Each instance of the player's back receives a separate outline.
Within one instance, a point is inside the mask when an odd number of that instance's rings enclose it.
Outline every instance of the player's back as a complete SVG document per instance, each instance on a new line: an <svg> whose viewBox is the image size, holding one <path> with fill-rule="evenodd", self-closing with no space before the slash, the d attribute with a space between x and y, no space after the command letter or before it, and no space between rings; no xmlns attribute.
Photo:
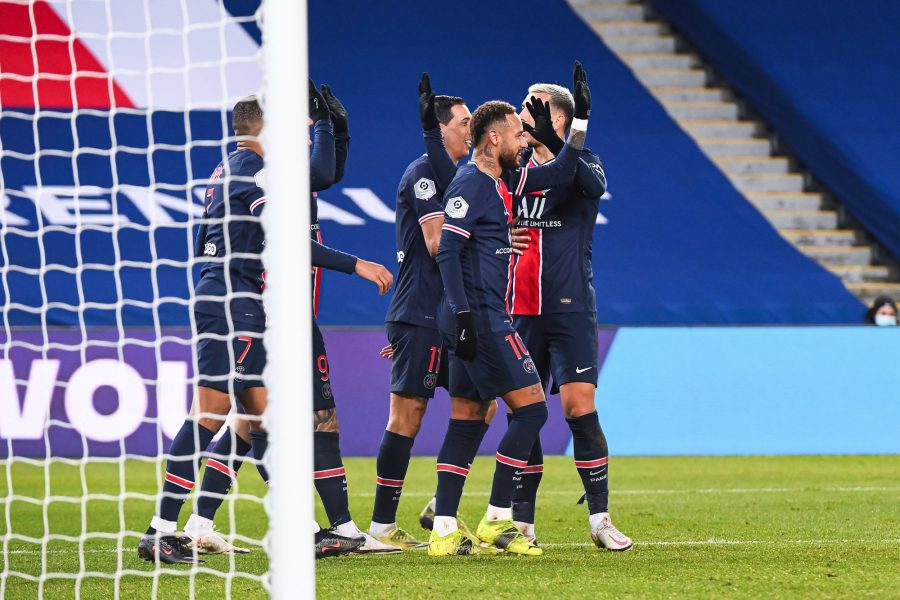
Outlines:
<svg viewBox="0 0 900 600"><path fill-rule="evenodd" d="M566 312L596 312L595 292L592 283L592 239L599 207L599 198L590 196L574 181L569 185L518 196L514 199L514 208L518 227L527 227L531 242L522 255L516 258L512 273L509 300L510 312L515 315L531 315ZM605 181L605 174L597 156L586 149L582 152L582 158L595 173ZM528 155L525 159L527 169L538 165Z"/></svg>
<svg viewBox="0 0 900 600"><path fill-rule="evenodd" d="M433 170L428 161L427 156L423 155L408 166L398 187L395 220L398 268L398 273L394 287L394 292L386 318L386 322L398 322L434 328L443 289L437 264L429 252L423 235L422 224L430 220L443 217L442 194L436 189Z"/></svg>
<svg viewBox="0 0 900 600"><path fill-rule="evenodd" d="M265 323L265 316L261 295L264 284L264 270L260 256L264 248L265 238L259 218L266 200L262 185L263 158L250 149L239 149L230 154L214 171L207 189L205 199L206 208L204 218L209 221L202 229L198 247L203 257L208 259L201 270L200 279L195 289L194 311L224 318L226 308L230 309L232 320L240 322ZM229 293L239 295L228 298Z"/></svg>
<svg viewBox="0 0 900 600"><path fill-rule="evenodd" d="M460 168L445 193L445 229L468 239L460 256L465 292L478 330L505 331L511 322L505 301L509 280L511 246L510 241L510 215L507 202L511 199L504 180L496 180L478 169L473 161ZM449 313L450 309L445 296L441 325L449 331L453 321Z"/></svg>

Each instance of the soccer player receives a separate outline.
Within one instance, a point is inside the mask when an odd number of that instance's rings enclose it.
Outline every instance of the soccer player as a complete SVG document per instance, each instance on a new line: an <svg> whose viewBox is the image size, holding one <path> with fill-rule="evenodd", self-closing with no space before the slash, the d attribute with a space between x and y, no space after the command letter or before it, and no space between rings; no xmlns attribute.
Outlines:
<svg viewBox="0 0 900 600"><path fill-rule="evenodd" d="M442 189L436 185L434 173L427 156L423 155L408 165L398 188L396 206L396 234L399 270L394 293L386 318L386 328L390 346L384 351L392 360L389 420L381 442L376 463L377 476L372 520L368 533L383 542L409 548L426 546L397 525L396 514L413 445L428 404L438 386L447 388L447 360L437 326L436 314L440 304L443 288L435 259L444 219ZM424 130L438 130L451 159L456 163L469 155L471 144L469 125L471 115L462 98L453 96L432 96L431 103L419 108ZM489 417L480 434L487 430Z"/></svg>
<svg viewBox="0 0 900 600"><path fill-rule="evenodd" d="M201 455L224 422L234 396L250 419L250 438L255 457L261 462L265 454L268 437L259 424L268 399L261 378L266 359L262 339L267 321L261 295L265 281L261 255L265 240L259 217L267 199L261 185L263 177L263 150L258 140L263 124L262 110L256 99L251 97L237 103L233 111L232 124L239 141L237 150L229 155L214 171L207 193L206 217L211 221L201 228L197 246L209 260L204 266L196 289L195 316L199 375L196 419L187 419L170 447L163 490L156 514L137 550L142 559L167 563L194 563L191 537L176 535L178 514L196 479ZM333 135L330 121L318 113L315 117L315 147L325 148L320 160L311 158L311 178L334 177ZM369 263L354 266L358 274L379 284L383 294L390 285L390 274L382 266ZM313 254L320 263L335 259L334 252L314 244ZM268 481L264 468L260 463L261 474Z"/></svg>
<svg viewBox="0 0 900 600"><path fill-rule="evenodd" d="M592 282L592 237L601 197L606 189L605 173L599 158L588 149L584 149L578 162L575 179L572 184L516 196L514 206L520 227L526 227L530 238L529 248L515 260L508 300L515 327L530 352L538 373L545 387L552 373L552 393L559 393L566 420L572 432L575 464L583 483L588 506L591 537L597 546L615 551L630 550L632 541L613 526L608 513L608 448L595 406L595 395L598 373L596 300ZM558 85L539 83L529 87L520 116L526 128L529 147L522 155L522 164L527 169L552 161L563 147L563 136L575 117L575 103L570 90ZM543 453L538 438L514 497L513 518L520 530L531 540L535 540L535 501L543 470ZM586 77L580 64L576 64L576 81Z"/></svg>
<svg viewBox="0 0 900 600"><path fill-rule="evenodd" d="M554 162L528 170L519 168L519 158L526 145L522 123L511 104L493 100L477 108L472 118L473 161L459 169L446 191L445 216L437 259L445 289L441 326L445 345L451 353L449 364L451 419L438 460L438 484L435 517L428 554L433 555L472 554L478 546L459 531L456 516L472 450L482 423L462 417L472 412L471 406L486 407L485 401L500 396L512 411L509 428L499 444L490 501L476 532L478 539L515 554L540 555L543 551L526 539L512 521L512 500L518 470L524 468L547 414L543 388L527 350L512 325L506 305L510 263L510 231L513 195L531 189L543 189L571 182L584 140L586 116L574 122L569 140ZM588 112L591 98L586 82L577 82L579 114Z"/></svg>
<svg viewBox="0 0 900 600"><path fill-rule="evenodd" d="M309 92L309 101L315 121L310 117L309 124L322 123L309 142L312 148L310 158L311 184L311 216L310 235L313 241L313 314L318 315L318 302L322 276L319 251L322 238L317 216L316 193L329 187L342 179L349 146L349 131L347 111L328 86L323 84L320 93L310 81ZM191 515L185 527L185 533L193 539L200 552L215 554L225 552L245 553L249 550L231 545L214 531L213 520L218 509L230 489L244 458L251 450L249 420L240 417L220 436L207 461L197 501L197 511ZM333 127L333 142L328 135L324 111L316 110L321 106L328 106L328 115ZM238 403L238 413L242 409Z"/></svg>

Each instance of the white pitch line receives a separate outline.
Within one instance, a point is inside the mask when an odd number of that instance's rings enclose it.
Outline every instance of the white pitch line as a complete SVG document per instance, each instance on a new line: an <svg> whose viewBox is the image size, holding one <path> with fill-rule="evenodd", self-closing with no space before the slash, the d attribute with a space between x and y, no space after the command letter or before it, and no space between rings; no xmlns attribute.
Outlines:
<svg viewBox="0 0 900 600"><path fill-rule="evenodd" d="M813 546L824 545L847 544L894 545L900 545L900 539L880 539L869 540L861 539L805 540L801 539L783 540L731 540L714 538L706 540L668 540L646 541L639 540L635 542L635 546L721 546L782 545L809 545ZM541 543L542 548L569 548L594 547L594 543L586 542L570 542L566 543ZM12 555L41 555L41 550L10 550L5 554ZM109 549L87 549L80 552L86 554L108 553L110 554L120 552L116 548ZM79 554L78 550L47 550L46 554ZM134 551L130 548L122 548L121 553L129 553Z"/></svg>
<svg viewBox="0 0 900 600"><path fill-rule="evenodd" d="M845 493L884 492L895 491L900 492L900 486L834 486L832 487L770 487L748 488L697 488L675 489L611 489L610 494L615 495L660 495L683 494L737 494L760 493L795 493L799 492L814 493L828 492ZM560 490L542 490L538 493L542 496L560 496L579 495L583 491L574 489L570 491ZM429 498L433 497L433 493L427 492L404 492L402 497L418 497ZM489 496L490 492L486 490L473 490L464 492L465 496ZM354 497L370 498L375 496L373 492L359 492L349 494Z"/></svg>
<svg viewBox="0 0 900 600"><path fill-rule="evenodd" d="M708 540L694 540L636 541L634 546L718 546L769 545L820 545L855 544L895 545L900 544L900 539L866 540L861 539L855 540L842 539L828 540L740 540L710 539ZM588 542L572 542L568 543L541 543L540 546L546 548L565 548L592 547L596 545Z"/></svg>

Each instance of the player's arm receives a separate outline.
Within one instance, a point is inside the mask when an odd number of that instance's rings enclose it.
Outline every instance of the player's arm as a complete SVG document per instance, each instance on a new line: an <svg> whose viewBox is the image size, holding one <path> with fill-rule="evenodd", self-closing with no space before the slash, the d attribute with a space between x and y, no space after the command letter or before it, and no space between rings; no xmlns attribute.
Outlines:
<svg viewBox="0 0 900 600"><path fill-rule="evenodd" d="M586 135L587 123L591 107L591 96L584 71L580 63L576 60L574 71L574 117L568 138L556 159L544 165L528 169L520 169L516 171L515 176L510 187L516 195L569 184L574 178L577 164L584 148Z"/></svg>
<svg viewBox="0 0 900 600"><path fill-rule="evenodd" d="M355 273L364 279L373 282L379 289L379 294L383 296L392 286L394 276L382 265L367 261L320 244L314 240L311 240L311 261L313 266L342 272L349 274Z"/></svg>
<svg viewBox="0 0 900 600"><path fill-rule="evenodd" d="M329 110L326 101L322 95L316 88L314 83L310 79L309 84L309 115L314 124L314 129L310 159L310 183L312 191L321 191L331 186L335 180L335 138Z"/></svg>
<svg viewBox="0 0 900 600"><path fill-rule="evenodd" d="M588 198L594 199L599 198L606 192L607 186L607 180L605 175L605 171L599 157L587 151L583 151L576 168L575 182Z"/></svg>
<svg viewBox="0 0 900 600"><path fill-rule="evenodd" d="M420 224L428 252L432 257L436 257L438 252L442 233L442 228L444 221L442 213L435 216L435 217L424 222L420 220Z"/></svg>
<svg viewBox="0 0 900 600"><path fill-rule="evenodd" d="M339 182L343 179L345 166L349 151L349 142L350 144L348 113L343 105L333 93L327 84L322 84L321 89L322 94L328 106L334 131L335 141L335 169L333 185Z"/></svg>
<svg viewBox="0 0 900 600"><path fill-rule="evenodd" d="M419 111L429 163L433 169L438 189L446 190L456 173L457 166L446 150L440 130L439 122L436 115L434 106L435 95L432 89L428 73L423 73L418 86L419 94Z"/></svg>
<svg viewBox="0 0 900 600"><path fill-rule="evenodd" d="M555 156L560 154L565 145L553 127L550 104L534 96L524 103L532 118L534 125L523 123L524 129L534 138L550 150ZM576 163L575 182L588 198L599 198L606 190L606 184L605 173L598 157L587 150L582 150L581 155Z"/></svg>
<svg viewBox="0 0 900 600"><path fill-rule="evenodd" d="M456 355L465 360L473 360L477 351L477 334L465 291L462 269L461 254L471 235L470 231L476 220L475 212L461 195L454 200L461 201L463 205L447 208L447 217L443 225L438 252L436 257L450 308L456 320Z"/></svg>

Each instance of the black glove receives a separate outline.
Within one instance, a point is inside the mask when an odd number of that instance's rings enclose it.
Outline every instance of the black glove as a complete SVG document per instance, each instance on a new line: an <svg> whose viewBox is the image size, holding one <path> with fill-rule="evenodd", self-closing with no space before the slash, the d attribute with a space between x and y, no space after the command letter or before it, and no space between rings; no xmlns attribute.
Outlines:
<svg viewBox="0 0 900 600"><path fill-rule="evenodd" d="M325 99L316 87L313 81L309 78L309 116L314 123L323 120L330 120L330 115L328 105Z"/></svg>
<svg viewBox="0 0 900 600"><path fill-rule="evenodd" d="M418 86L419 98L419 111L422 129L426 131L438 127L439 123L435 111L435 96L431 86L430 78L427 72L423 72Z"/></svg>
<svg viewBox="0 0 900 600"><path fill-rule="evenodd" d="M346 109L339 100L332 92L330 88L327 84L321 84L321 94L325 101L329 110L331 120L332 120L335 134L344 134L348 133L348 115Z"/></svg>
<svg viewBox="0 0 900 600"><path fill-rule="evenodd" d="M524 129L536 140L545 146L555 155L562 150L564 143L553 128L549 102L544 102L533 95L525 104L526 108L533 118L536 125L532 126L527 123L523 122Z"/></svg>
<svg viewBox="0 0 900 600"><path fill-rule="evenodd" d="M574 118L579 119L589 119L591 108L591 95L584 69L579 61L575 61L573 80L574 86Z"/></svg>
<svg viewBox="0 0 900 600"><path fill-rule="evenodd" d="M476 355L478 346L478 338L474 323L473 314L469 311L461 311L456 314L456 344L455 355L463 360L470 361L474 359Z"/></svg>

